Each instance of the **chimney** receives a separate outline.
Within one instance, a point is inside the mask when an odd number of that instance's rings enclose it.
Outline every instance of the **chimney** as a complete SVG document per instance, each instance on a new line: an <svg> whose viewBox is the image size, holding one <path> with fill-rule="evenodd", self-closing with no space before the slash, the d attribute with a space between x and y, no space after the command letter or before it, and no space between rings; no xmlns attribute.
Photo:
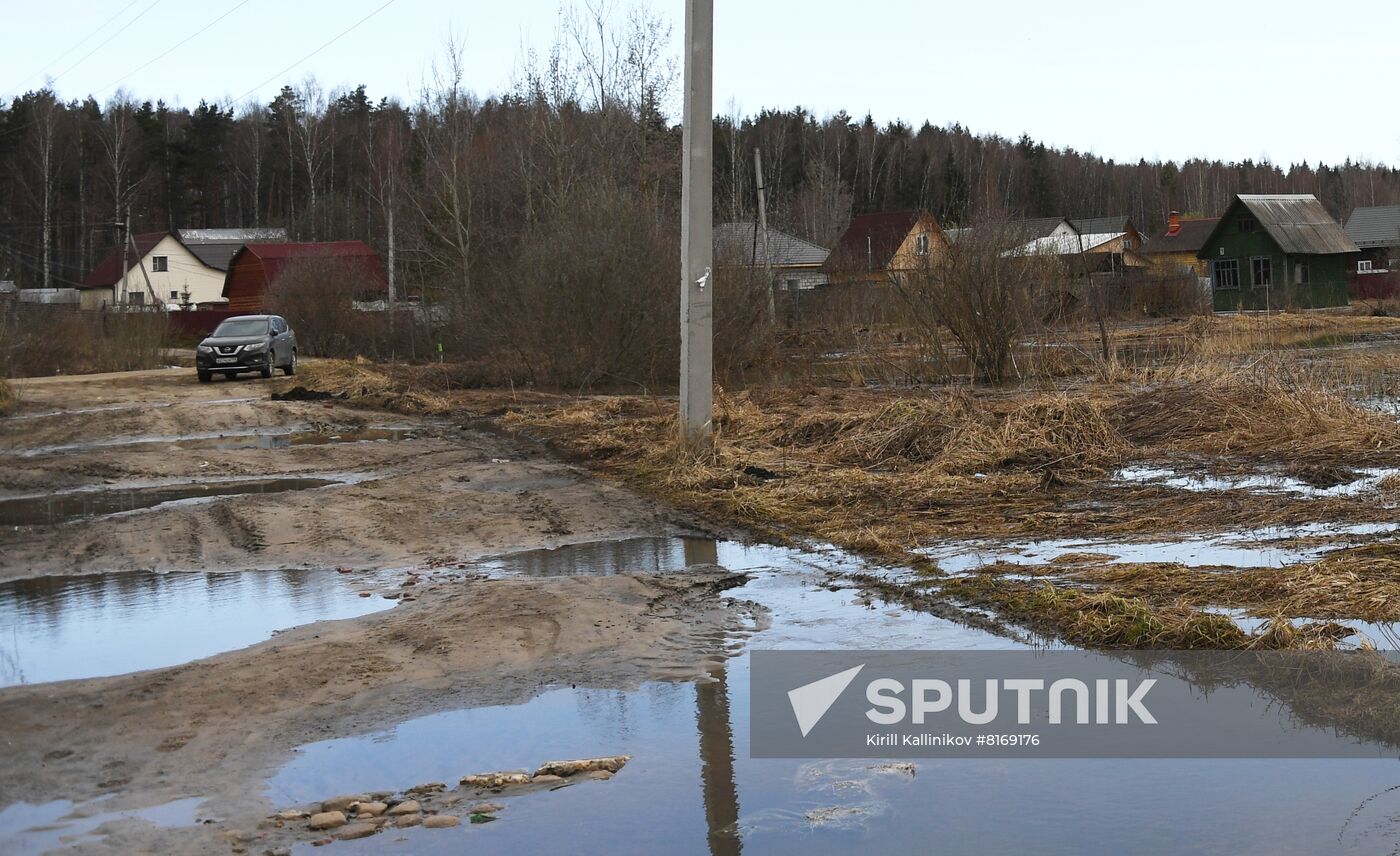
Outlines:
<svg viewBox="0 0 1400 856"><path fill-rule="evenodd" d="M1168 226L1166 234L1168 237L1177 235L1180 231L1181 227L1181 214L1174 210L1169 213Z"/></svg>

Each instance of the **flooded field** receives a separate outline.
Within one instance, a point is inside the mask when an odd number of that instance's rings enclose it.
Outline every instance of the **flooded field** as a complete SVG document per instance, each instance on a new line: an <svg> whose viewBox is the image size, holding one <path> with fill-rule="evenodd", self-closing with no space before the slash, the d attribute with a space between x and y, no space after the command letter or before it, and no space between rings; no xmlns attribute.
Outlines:
<svg viewBox="0 0 1400 856"><path fill-rule="evenodd" d="M687 557L755 572L753 581L727 595L757 602L769 610L771 623L702 684L648 683L633 691L562 688L545 693L525 704L443 712L362 737L313 742L266 782L267 797L278 806L311 803L339 793L406 789L426 780L453 783L466 772L529 767L543 759L627 754L633 758L611 781L582 783L547 792L492 798L505 806L496 822L445 829L389 830L369 841L336 843L344 852L375 853L391 842L412 853L567 851L582 842L600 852L753 853L839 853L859 849L924 850L933 840L949 852L1025 852L1079 854L1090 852L1389 853L1400 838L1400 798L1386 790L1400 784L1400 763L1393 759L1368 761L968 761L792 761L749 758L749 648L1005 649L1023 646L1013 640L886 604L839 584L819 586L825 572L861 564L841 555L695 539L614 543L618 552L600 563L600 544L550 551L554 566L612 573L622 552L663 569ZM537 552L519 557L531 568L545 564Z"/></svg>
<svg viewBox="0 0 1400 856"><path fill-rule="evenodd" d="M1186 536L1171 540L1132 541L1120 539L1052 539L1018 542L977 541L944 543L920 552L937 563L939 570L951 575L964 574L993 564L1046 565L1070 557L1086 555L1111 563L1176 563L1190 567L1279 567L1313 560L1348 543L1363 543L1373 537L1400 532L1400 524L1346 524L1320 523L1295 526L1271 526ZM1328 539L1321 543L1310 543L1307 539Z"/></svg>
<svg viewBox="0 0 1400 856"><path fill-rule="evenodd" d="M367 582L328 570L286 570L215 574L197 573L130 573L29 579L0 583L0 687L119 674L179 664L260 642L280 630L309 622L356 617L392 607L395 602L379 596L361 597Z"/></svg>

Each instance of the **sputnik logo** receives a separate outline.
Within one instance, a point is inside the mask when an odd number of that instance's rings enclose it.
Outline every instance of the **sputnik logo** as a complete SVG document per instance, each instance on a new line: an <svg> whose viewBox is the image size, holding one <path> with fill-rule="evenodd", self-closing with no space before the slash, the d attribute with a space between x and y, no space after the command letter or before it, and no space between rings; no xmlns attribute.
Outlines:
<svg viewBox="0 0 1400 856"><path fill-rule="evenodd" d="M804 739L819 722L864 667L864 664L855 667L788 691L790 702L802 735Z"/></svg>

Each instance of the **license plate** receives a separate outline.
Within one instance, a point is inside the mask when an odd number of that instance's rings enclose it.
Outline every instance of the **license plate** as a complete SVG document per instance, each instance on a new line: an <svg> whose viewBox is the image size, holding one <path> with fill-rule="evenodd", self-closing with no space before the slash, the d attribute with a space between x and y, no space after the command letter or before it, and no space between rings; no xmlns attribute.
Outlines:
<svg viewBox="0 0 1400 856"><path fill-rule="evenodd" d="M237 358L230 357L228 358L216 358L215 362L218 364L232 364L237 362Z"/></svg>

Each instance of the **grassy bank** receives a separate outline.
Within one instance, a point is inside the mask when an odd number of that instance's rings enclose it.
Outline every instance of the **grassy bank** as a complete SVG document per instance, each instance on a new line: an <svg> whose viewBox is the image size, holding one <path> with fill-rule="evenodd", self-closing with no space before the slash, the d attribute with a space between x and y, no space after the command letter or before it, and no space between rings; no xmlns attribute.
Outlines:
<svg viewBox="0 0 1400 856"><path fill-rule="evenodd" d="M1325 534L1325 525L1393 522L1394 478L1365 493L1312 496L1244 489L1190 490L1118 477L1121 466L1152 463L1222 476L1269 473L1319 487L1349 482L1361 467L1400 466L1400 422L1352 402L1339 381L1393 372L1397 361L1392 352L1333 350L1325 361L1304 352L1256 352L1247 359L1205 357L1015 388L945 386L904 389L781 387L717 393L714 449L697 455L678 449L674 399L638 395L588 396L455 389L450 368L389 369L364 363L325 363L307 371L307 383L391 409L496 417L506 427L539 437L591 468L686 509L776 537L811 537L920 569L920 593L991 608L1005 619L1080 645L1095 647L1319 647L1337 641L1339 620L1400 621L1400 558L1386 546L1325 552L1343 541ZM1274 568L1209 569L1166 563L1129 563L1091 556L1046 565L986 566L969 575L948 575L922 548L950 543L1031 541L1057 538L1153 541L1252 527L1324 524L1309 540L1324 551L1322 560ZM1272 622L1261 632L1247 633L1216 610L1229 609ZM1253 321L1225 324L1231 338ZM1299 323L1298 336L1316 332Z"/></svg>

